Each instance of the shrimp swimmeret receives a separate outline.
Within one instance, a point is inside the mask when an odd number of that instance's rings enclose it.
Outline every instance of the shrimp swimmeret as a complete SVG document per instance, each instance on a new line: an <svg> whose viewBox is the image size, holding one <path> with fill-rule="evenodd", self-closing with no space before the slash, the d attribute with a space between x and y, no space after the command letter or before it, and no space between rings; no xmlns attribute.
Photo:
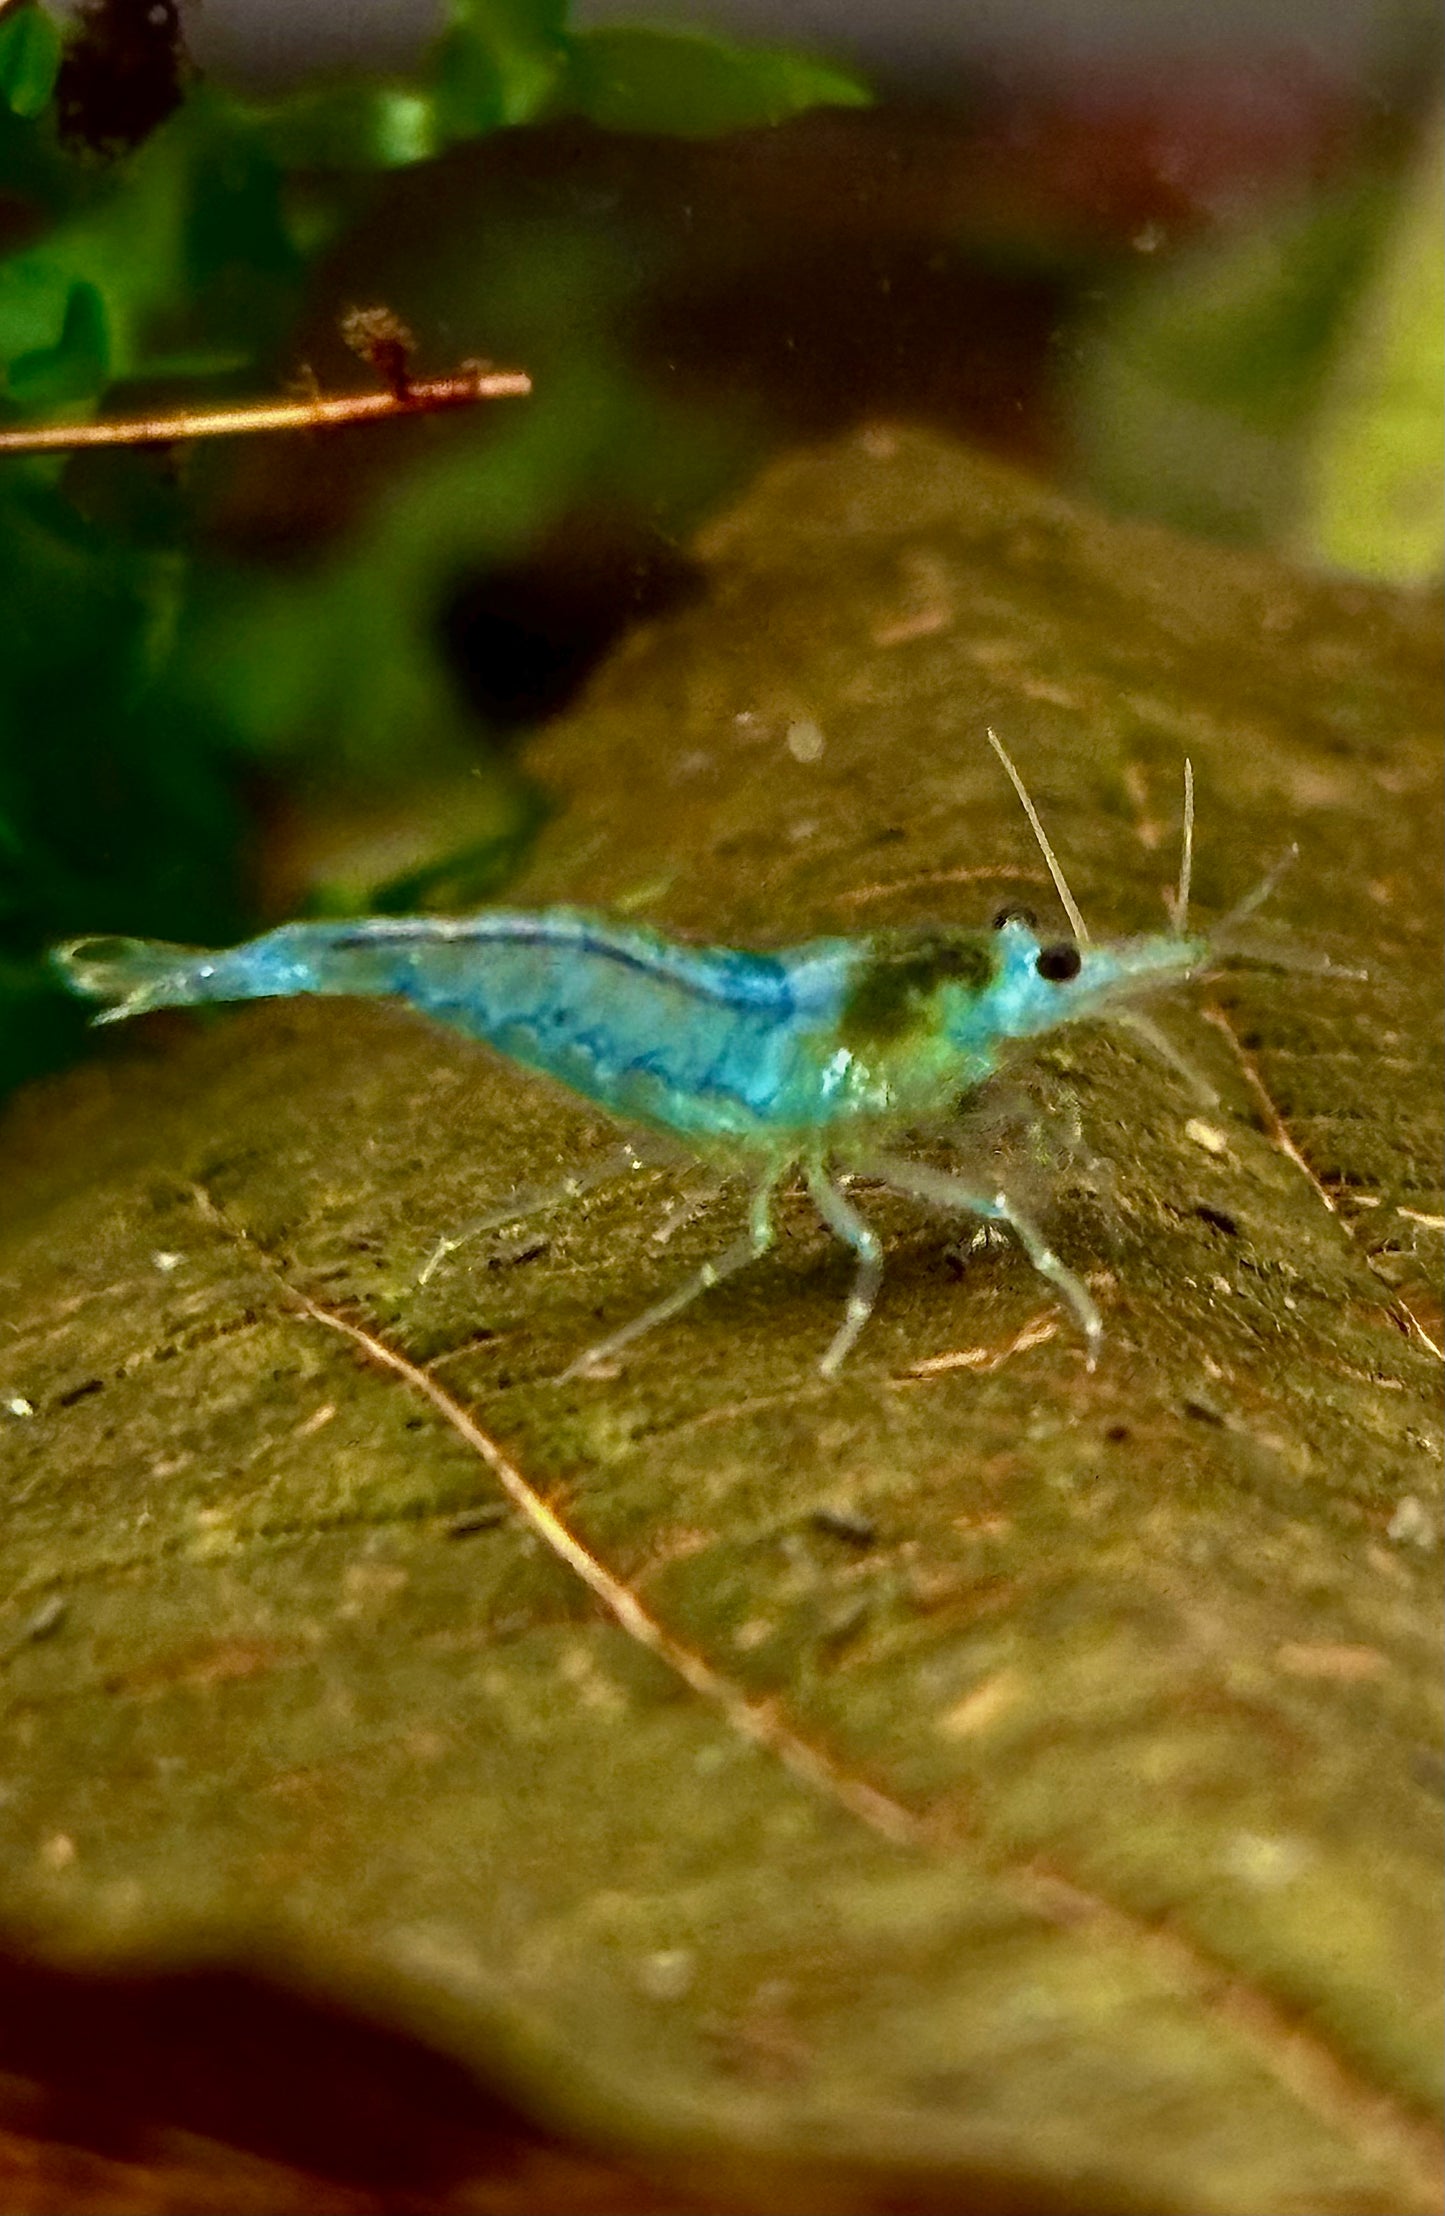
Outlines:
<svg viewBox="0 0 1445 2216"><path fill-rule="evenodd" d="M1148 995L1196 976L1216 957L1220 940L1187 931L1193 795L1187 771L1183 857L1171 932L1093 943L1017 771L992 732L989 736L1023 803L1073 929L1071 938L1042 939L1028 910L1004 909L989 928L919 927L815 940L765 953L679 943L647 928L576 909L291 923L231 949L207 952L130 939L78 939L55 953L74 991L112 1004L96 1020L107 1023L165 1006L301 995L393 996L566 1086L618 1119L751 1180L747 1230L671 1294L577 1359L569 1377L600 1363L770 1248L775 1193L799 1173L823 1221L857 1258L847 1310L820 1363L825 1376L837 1371L873 1310L882 1275L882 1246L843 1188L858 1176L928 1204L1008 1225L1078 1319L1093 1367L1103 1328L1093 1297L1001 1182L968 1180L893 1151L908 1134L942 1121L1030 1042L1084 1017L1121 1021L1177 1064L1179 1059L1137 1004ZM627 1147L548 1192L530 1193L440 1243L422 1274L425 1279L464 1238L555 1206L637 1163L638 1149ZM1271 889L1276 872L1228 920L1252 911Z"/></svg>

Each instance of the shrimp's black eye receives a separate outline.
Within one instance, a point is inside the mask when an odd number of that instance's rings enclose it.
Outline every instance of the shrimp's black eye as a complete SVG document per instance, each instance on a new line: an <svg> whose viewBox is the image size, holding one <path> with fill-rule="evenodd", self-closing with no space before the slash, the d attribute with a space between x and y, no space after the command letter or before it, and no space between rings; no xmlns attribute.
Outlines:
<svg viewBox="0 0 1445 2216"><path fill-rule="evenodd" d="M1001 907L992 917L992 927L998 931L1011 924L1018 924L1031 930L1036 928L1038 918L1028 906L1014 904Z"/></svg>
<svg viewBox="0 0 1445 2216"><path fill-rule="evenodd" d="M1067 942L1060 942L1044 948L1039 952L1035 964L1037 974L1051 982L1064 982L1075 978L1081 970L1081 957L1077 947Z"/></svg>

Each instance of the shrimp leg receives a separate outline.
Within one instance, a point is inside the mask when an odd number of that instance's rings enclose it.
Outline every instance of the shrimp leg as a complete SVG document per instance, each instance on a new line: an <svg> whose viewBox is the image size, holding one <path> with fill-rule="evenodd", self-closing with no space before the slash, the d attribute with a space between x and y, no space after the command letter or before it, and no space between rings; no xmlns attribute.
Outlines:
<svg viewBox="0 0 1445 2216"><path fill-rule="evenodd" d="M1058 1259L1033 1221L1003 1189L980 1189L955 1175L893 1155L875 1154L857 1163L858 1173L877 1179L896 1192L942 1208L966 1210L987 1220L1006 1223L1013 1231L1035 1269L1055 1285L1075 1315L1085 1335L1089 1370L1095 1367L1104 1329L1098 1309L1083 1282Z"/></svg>
<svg viewBox="0 0 1445 2216"><path fill-rule="evenodd" d="M806 1179L811 1198L827 1226L857 1257L856 1273L843 1319L819 1364L822 1376L833 1377L851 1350L872 1312L881 1282L883 1266L881 1241L828 1176L820 1163L807 1166Z"/></svg>
<svg viewBox="0 0 1445 2216"><path fill-rule="evenodd" d="M675 1234L720 1197L725 1188L726 1180L713 1175L707 1182L691 1190L685 1190L650 1235L651 1243L659 1248L668 1244Z"/></svg>
<svg viewBox="0 0 1445 2216"><path fill-rule="evenodd" d="M782 1171L770 1170L752 1193L748 1230L713 1259L701 1265L681 1286L605 1339L586 1350L562 1372L558 1382L569 1382L595 1369L656 1326L676 1315L695 1299L767 1252L773 1242L772 1199Z"/></svg>
<svg viewBox="0 0 1445 2216"><path fill-rule="evenodd" d="M668 1157L633 1141L609 1152L553 1185L522 1188L493 1210L468 1222L461 1229L440 1239L418 1274L417 1285L425 1285L448 1256L476 1236L555 1209L631 1171L656 1166Z"/></svg>

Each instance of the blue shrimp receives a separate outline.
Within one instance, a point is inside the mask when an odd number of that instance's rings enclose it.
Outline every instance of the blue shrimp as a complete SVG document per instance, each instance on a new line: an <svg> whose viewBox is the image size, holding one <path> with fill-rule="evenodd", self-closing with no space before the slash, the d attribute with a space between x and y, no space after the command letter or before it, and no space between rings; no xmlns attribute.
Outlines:
<svg viewBox="0 0 1445 2216"><path fill-rule="evenodd" d="M1085 1017L1123 1021L1186 1073L1187 1067L1136 1004L1142 997L1200 974L1218 943L1187 931L1193 781L1187 774L1183 857L1171 933L1094 943L1016 769L992 733L988 734L1019 794L1073 929L1072 938L1043 937L1028 910L1001 910L991 928L923 927L817 939L767 953L680 943L642 926L567 907L436 917L290 923L235 948L206 952L129 939L80 939L56 950L55 960L74 991L112 1004L95 1020L105 1024L165 1006L301 995L393 996L568 1088L648 1136L553 1190L525 1195L438 1245L422 1278L466 1237L554 1206L645 1159L648 1145L676 1144L724 1175L748 1173L752 1187L746 1230L672 1293L581 1356L564 1375L591 1370L770 1248L777 1188L799 1172L824 1223L856 1258L847 1310L820 1362L825 1377L836 1373L873 1310L882 1277L882 1246L843 1188L858 1176L925 1203L1007 1225L1077 1318L1093 1368L1103 1330L1095 1301L1000 1180L972 1181L896 1154L890 1142L942 1121L1028 1042ZM1257 907L1277 872L1229 920Z"/></svg>

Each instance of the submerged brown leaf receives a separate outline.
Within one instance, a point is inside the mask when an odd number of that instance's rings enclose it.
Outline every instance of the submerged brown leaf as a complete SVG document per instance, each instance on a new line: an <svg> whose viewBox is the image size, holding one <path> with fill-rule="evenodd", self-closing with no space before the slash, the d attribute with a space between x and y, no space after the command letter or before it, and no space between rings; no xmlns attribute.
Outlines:
<svg viewBox="0 0 1445 2216"><path fill-rule="evenodd" d="M1043 1057L1049 1090L1077 1101L1084 1143L1055 1174L1054 1239L1107 1310L1098 1372L1013 1247L950 1248L948 1230L878 1202L891 1260L880 1311L839 1382L817 1376L847 1268L799 1205L775 1256L640 1345L616 1376L558 1384L565 1363L726 1237L713 1212L652 1239L675 1188L650 1172L415 1278L437 1237L476 1210L609 1144L594 1119L466 1045L384 1006L278 1005L124 1041L116 1060L32 1093L9 1118L3 1367L4 1938L73 1962L225 1959L322 1989L425 2036L566 2126L673 2163L704 2149L737 2208L780 2205L782 2172L857 2178L855 2205L1206 2211L1424 2211L1437 2205L1439 1364L1429 1306L1438 1250L1438 680L1430 609L1100 520L921 435L875 433L777 468L710 540L707 601L635 641L541 756L566 801L518 898L608 903L680 930L735 939L989 913L1003 896L1051 897L1034 847L982 735L992 724L1019 758L1095 932L1162 926L1185 752L1199 779L1201 911L1221 913L1293 839L1302 850L1271 917L1369 981L1295 973L1237 979L1161 1020L1223 1095L1207 1113L1123 1036L1070 1036Z"/></svg>

